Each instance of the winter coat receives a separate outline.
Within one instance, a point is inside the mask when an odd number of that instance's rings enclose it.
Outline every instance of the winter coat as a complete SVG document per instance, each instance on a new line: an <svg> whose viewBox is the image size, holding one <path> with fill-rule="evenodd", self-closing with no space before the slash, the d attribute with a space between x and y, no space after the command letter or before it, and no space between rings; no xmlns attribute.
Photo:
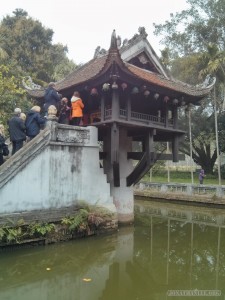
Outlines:
<svg viewBox="0 0 225 300"><path fill-rule="evenodd" d="M25 126L24 122L19 116L15 115L10 119L8 123L9 127L10 140L13 142L18 141L22 141L26 140Z"/></svg>
<svg viewBox="0 0 225 300"><path fill-rule="evenodd" d="M0 134L0 165L2 165L4 161L3 156L3 145L5 144L5 140L3 136Z"/></svg>
<svg viewBox="0 0 225 300"><path fill-rule="evenodd" d="M27 117L25 123L26 129L26 133L28 137L34 137L39 134L41 126L45 124L45 119L41 117L39 113L35 111L31 110L30 110L27 115Z"/></svg>
<svg viewBox="0 0 225 300"><path fill-rule="evenodd" d="M58 123L65 124L69 124L69 122L71 111L70 107L65 103L64 103L60 105L59 110L59 114Z"/></svg>
<svg viewBox="0 0 225 300"><path fill-rule="evenodd" d="M81 99L78 97L73 96L71 99L72 111L72 118L78 117L82 117L83 115L83 111L82 111L84 107L84 105Z"/></svg>
<svg viewBox="0 0 225 300"><path fill-rule="evenodd" d="M54 105L58 110L59 103L61 98L59 94L57 92L53 87L48 87L45 92L44 98L45 100L44 108L46 112L47 112L50 105Z"/></svg>

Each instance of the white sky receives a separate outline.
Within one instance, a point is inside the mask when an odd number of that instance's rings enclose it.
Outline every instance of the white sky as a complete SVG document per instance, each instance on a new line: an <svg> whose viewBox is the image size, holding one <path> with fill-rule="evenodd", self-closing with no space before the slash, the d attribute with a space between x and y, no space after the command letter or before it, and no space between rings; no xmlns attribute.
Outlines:
<svg viewBox="0 0 225 300"><path fill-rule="evenodd" d="M159 38L156 38L153 33L154 28L152 23L161 24L170 19L170 13L174 13L187 8L186 0L97 0L2 0L0 7L0 20L7 15L11 15L16 8L21 8L28 12L29 16L40 21L42 25L54 31L53 39L53 43L61 43L67 46L69 51L68 57L74 60L77 64L86 62L93 58L94 52L98 45L107 50L109 49L112 31L116 29L116 34L121 36L122 42L125 38L130 39L137 33L140 26L145 28L148 35L148 40L159 56Z"/></svg>

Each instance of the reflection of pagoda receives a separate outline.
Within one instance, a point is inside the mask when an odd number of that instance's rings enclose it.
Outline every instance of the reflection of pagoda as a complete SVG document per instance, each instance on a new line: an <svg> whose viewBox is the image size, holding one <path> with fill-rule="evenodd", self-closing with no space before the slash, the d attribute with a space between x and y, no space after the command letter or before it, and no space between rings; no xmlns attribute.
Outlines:
<svg viewBox="0 0 225 300"><path fill-rule="evenodd" d="M144 28L139 29L140 34L136 35L119 49L117 45L118 40L114 30L109 50L96 52L95 57L90 61L73 72L62 80L56 83L57 90L64 96L70 98L75 90L79 91L85 105L85 125L95 125L98 129L98 138L103 144L103 151L100 156L103 161L104 171L107 175L107 179L111 186L111 193L118 211L119 221L128 222L133 219L133 191L131 187L151 168L157 158L154 148L155 142L172 142L172 157L174 162L178 161L178 142L183 133L178 127L178 107L191 103L195 104L208 95L213 85L194 87L172 79L167 74L149 43ZM43 99L44 90L30 90L29 94L36 98ZM132 141L138 141L142 146L142 152L132 152ZM133 169L132 159L140 161Z"/></svg>

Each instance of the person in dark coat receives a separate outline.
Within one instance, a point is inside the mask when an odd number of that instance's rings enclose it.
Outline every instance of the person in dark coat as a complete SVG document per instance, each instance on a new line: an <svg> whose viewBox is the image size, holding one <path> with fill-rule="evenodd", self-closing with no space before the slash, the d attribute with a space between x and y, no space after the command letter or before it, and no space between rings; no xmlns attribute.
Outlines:
<svg viewBox="0 0 225 300"><path fill-rule="evenodd" d="M55 88L55 83L53 82L51 82L45 92L44 98L45 100L44 107L45 115L47 115L48 109L50 105L54 105L56 108L58 110L61 98L62 97L61 94L58 93Z"/></svg>
<svg viewBox="0 0 225 300"><path fill-rule="evenodd" d="M26 133L30 140L31 140L37 135L40 133L41 126L45 124L45 118L42 118L40 114L40 112L41 108L39 106L35 106L31 108L31 109L28 113L26 118L25 125L26 129Z"/></svg>
<svg viewBox="0 0 225 300"><path fill-rule="evenodd" d="M5 146L7 147L5 143L5 140L4 127L1 123L0 126L0 165L2 165L4 161L4 160L3 156L7 156L3 153L3 147Z"/></svg>
<svg viewBox="0 0 225 300"><path fill-rule="evenodd" d="M12 155L16 153L17 151L23 147L23 143L26 139L25 126L24 121L20 118L21 110L20 108L15 108L14 112L14 116L8 121L9 129L10 139L12 143Z"/></svg>

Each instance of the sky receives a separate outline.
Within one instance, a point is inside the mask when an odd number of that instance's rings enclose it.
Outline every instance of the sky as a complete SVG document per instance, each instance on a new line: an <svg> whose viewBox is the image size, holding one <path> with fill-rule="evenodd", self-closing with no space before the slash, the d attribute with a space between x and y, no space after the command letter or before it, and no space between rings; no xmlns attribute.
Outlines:
<svg viewBox="0 0 225 300"><path fill-rule="evenodd" d="M160 38L153 35L154 27L152 23L161 24L170 19L170 14L180 11L188 7L186 0L139 0L135 1L129 0L49 0L6 0L1 1L0 14L0 21L7 15L13 15L13 11L18 8L25 10L28 14L32 18L40 21L44 27L54 30L53 43L60 43L68 47L68 57L73 60L76 64L84 63L93 58L95 50L98 45L107 50L110 48L111 34L115 28L116 34L120 36L122 40L126 39L130 39L137 33L139 27L145 27L148 40L158 55L160 55L160 51L163 47L159 44Z"/></svg>

